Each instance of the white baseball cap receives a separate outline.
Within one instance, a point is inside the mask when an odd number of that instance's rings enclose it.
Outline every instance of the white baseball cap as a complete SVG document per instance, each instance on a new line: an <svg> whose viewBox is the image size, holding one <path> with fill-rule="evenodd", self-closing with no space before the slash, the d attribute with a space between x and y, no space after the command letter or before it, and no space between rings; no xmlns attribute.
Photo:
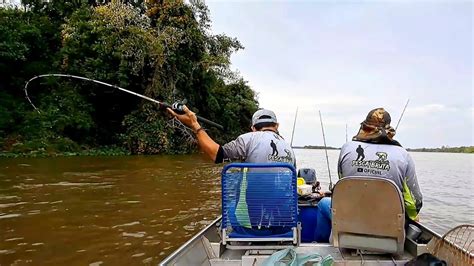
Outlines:
<svg viewBox="0 0 474 266"><path fill-rule="evenodd" d="M277 123L277 119L275 114L273 111L265 109L259 109L253 114L252 119L252 126L254 126L260 123L270 122L273 123Z"/></svg>

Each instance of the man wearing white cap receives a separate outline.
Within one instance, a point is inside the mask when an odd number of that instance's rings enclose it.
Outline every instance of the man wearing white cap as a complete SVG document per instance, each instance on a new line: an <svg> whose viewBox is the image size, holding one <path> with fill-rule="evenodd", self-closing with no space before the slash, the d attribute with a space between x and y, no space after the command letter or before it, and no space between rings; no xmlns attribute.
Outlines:
<svg viewBox="0 0 474 266"><path fill-rule="evenodd" d="M294 153L291 147L278 133L278 124L276 116L274 112L266 109L260 109L255 112L252 118L251 132L240 135L234 140L222 146L218 144L206 133L198 122L195 113L191 111L184 105L184 114L181 115L177 114L170 109L167 110L185 125L191 128L196 135L198 140L198 144L202 151L208 155L215 163L220 163L226 160L239 160L243 162L256 163L285 162L295 165L295 158Z"/></svg>

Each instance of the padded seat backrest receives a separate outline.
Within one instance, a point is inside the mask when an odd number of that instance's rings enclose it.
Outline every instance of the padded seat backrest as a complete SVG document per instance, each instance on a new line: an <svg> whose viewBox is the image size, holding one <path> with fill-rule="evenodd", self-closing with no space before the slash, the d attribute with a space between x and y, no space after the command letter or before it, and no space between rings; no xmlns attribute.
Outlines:
<svg viewBox="0 0 474 266"><path fill-rule="evenodd" d="M332 230L334 246L342 248L351 248L385 253L402 254L404 249L405 234L404 227L405 219L403 198L399 189L393 181L379 177L345 177L338 181L334 188L332 202Z"/></svg>

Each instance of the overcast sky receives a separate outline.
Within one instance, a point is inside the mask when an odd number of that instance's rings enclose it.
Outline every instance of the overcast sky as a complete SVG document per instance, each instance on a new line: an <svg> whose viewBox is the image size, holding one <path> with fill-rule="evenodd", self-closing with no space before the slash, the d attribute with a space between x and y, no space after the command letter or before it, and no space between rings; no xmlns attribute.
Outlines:
<svg viewBox="0 0 474 266"><path fill-rule="evenodd" d="M429 147L473 145L474 110L473 105L473 4L469 1L420 1L415 3L407 1L367 1L363 2L305 1L294 2L244 1L207 1L213 23L213 33L223 33L238 38L246 48L232 57L233 69L238 70L257 93L261 107L276 111L280 124L280 132L289 141L291 133L296 106L299 110L293 145L323 145L322 134L317 112L321 109L328 145L339 147L345 142L345 127L347 123L349 139L355 134L369 110L382 106L392 115L392 125L396 125L407 99L410 103L400 124L396 137L405 147Z"/></svg>

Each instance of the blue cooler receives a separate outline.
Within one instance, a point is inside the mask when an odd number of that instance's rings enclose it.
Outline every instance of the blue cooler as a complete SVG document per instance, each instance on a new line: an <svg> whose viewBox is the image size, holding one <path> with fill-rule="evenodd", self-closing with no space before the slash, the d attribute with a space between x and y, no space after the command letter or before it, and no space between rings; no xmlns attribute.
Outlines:
<svg viewBox="0 0 474 266"><path fill-rule="evenodd" d="M301 235L301 241L304 243L316 242L315 235L317 220L317 206L298 206L299 210L299 212L298 219L301 224L302 228Z"/></svg>

